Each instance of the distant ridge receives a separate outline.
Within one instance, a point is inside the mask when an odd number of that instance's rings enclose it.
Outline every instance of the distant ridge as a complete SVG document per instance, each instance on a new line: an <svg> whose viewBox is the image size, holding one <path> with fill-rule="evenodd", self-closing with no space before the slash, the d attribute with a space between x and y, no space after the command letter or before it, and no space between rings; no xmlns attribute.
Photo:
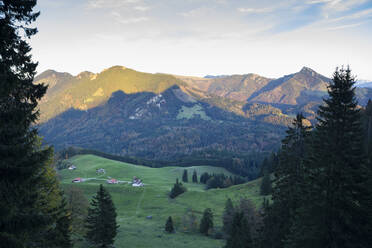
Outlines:
<svg viewBox="0 0 372 248"><path fill-rule="evenodd" d="M40 103L41 119L39 125L41 134L48 143L54 145L57 150L72 146L96 150L120 156L132 156L155 160L174 160L197 153L207 156L214 154L228 153L230 157L241 156L247 152L268 152L277 148L287 126L291 124L294 116L301 111L314 125L316 111L326 93L330 79L319 74L308 67L304 67L298 72L275 79L267 78L253 73L209 78L183 76L164 74L155 74L139 72L122 66L113 66L97 74L86 71L74 76L49 70L35 77L37 83L43 82L49 85L49 90ZM372 88L356 88L356 94L360 105L364 106L372 95Z"/></svg>
<svg viewBox="0 0 372 248"><path fill-rule="evenodd" d="M357 86L357 87L366 88L372 88L372 81L368 82L370 81L366 81L362 80L364 81L358 81Z"/></svg>

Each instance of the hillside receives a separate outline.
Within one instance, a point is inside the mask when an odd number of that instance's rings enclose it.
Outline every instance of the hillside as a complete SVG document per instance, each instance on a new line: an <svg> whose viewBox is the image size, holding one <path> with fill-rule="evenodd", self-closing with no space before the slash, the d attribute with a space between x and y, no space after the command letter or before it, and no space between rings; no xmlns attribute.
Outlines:
<svg viewBox="0 0 372 248"><path fill-rule="evenodd" d="M359 83L359 81L357 85L357 86L363 88L372 88L372 82L363 81Z"/></svg>
<svg viewBox="0 0 372 248"><path fill-rule="evenodd" d="M73 186L81 188L89 199L96 193L99 184L104 184L112 195L118 214L117 220L120 226L115 245L120 248L124 244L129 247L170 247L174 248L183 247L223 247L223 241L203 236L195 232L185 229L183 220L187 213L195 213L198 223L204 208L212 208L216 228L220 229L222 225L221 218L226 199L230 198L236 202L242 197L246 197L252 200L257 205L261 204L263 199L258 193L259 180L253 181L245 184L234 186L224 189L214 189L206 191L202 184L184 183L189 191L172 200L167 195L176 179L181 177L184 168L175 167L151 168L114 161L90 155L83 155L70 158L70 162L76 165L77 169L72 171L65 169L60 172L62 185L66 189L72 186L71 180L77 177L90 178L90 180L80 183L74 183ZM146 186L135 188L127 184L107 185L104 180L111 177L124 181L131 181L134 176L141 178ZM195 169L200 177L202 172L231 174L223 169L209 166L186 167L190 176ZM163 232L166 218L171 215L174 220L176 227L176 233L170 235ZM97 175L96 169L104 168L107 174ZM146 219L146 216L152 216L152 219Z"/></svg>
<svg viewBox="0 0 372 248"><path fill-rule="evenodd" d="M236 153L255 151L267 151L275 148L285 127L262 122L258 120L248 119L214 106L206 102L199 101L182 92L177 85L159 94L145 92L133 94L126 94L121 91L115 92L106 103L88 110L71 109L46 122L40 126L40 131L46 141L54 145L58 150L70 146L83 147L120 155L130 155L144 158L173 160L176 156L185 155L205 150L223 150Z"/></svg>
<svg viewBox="0 0 372 248"><path fill-rule="evenodd" d="M272 80L252 73L250 74L212 77L202 78L192 77L176 76L180 79L184 81L190 85L198 89L209 93L215 95L232 99L245 102L252 94L268 84Z"/></svg>
<svg viewBox="0 0 372 248"><path fill-rule="evenodd" d="M261 108L276 108L271 111L277 113L276 117L276 124L283 123L284 120L278 120L277 116L280 116L278 110L283 114L292 115L302 111L310 120L314 119L316 110L322 100L327 94L327 86L331 79L324 76L307 67L303 67L299 72L284 76L277 79L270 79L254 74L237 75L225 76L227 75L213 77L211 76L204 78L176 76L181 80L194 87L202 91L218 96L240 102L244 102L242 109L245 117L252 118L251 111L247 114L247 109L252 109L252 106L258 106L257 103L262 105L252 111L258 113ZM372 90L368 88L370 84L371 83L360 84L356 90L356 95L360 105L365 106L370 98L372 98ZM276 115L265 116L267 122L275 123L271 119Z"/></svg>
<svg viewBox="0 0 372 248"><path fill-rule="evenodd" d="M299 72L276 79L270 79L254 74L223 76L204 78L145 73L119 66L115 66L96 74L89 72L83 72L74 77L66 73L47 71L36 77L35 81L48 83L50 88L40 104L41 117L40 124L40 131L46 142L55 146L57 150L70 146L74 146L98 150L117 155L126 155L153 159L174 160L179 157L209 150L231 152L235 157L244 153L270 151L277 148L286 128L291 122L296 113L302 112L314 125L316 110L325 95L329 79L305 67ZM372 95L372 88L357 88L355 92L362 107Z"/></svg>
<svg viewBox="0 0 372 248"><path fill-rule="evenodd" d="M183 82L170 75L160 74L154 74L138 72L131 69L120 66L115 66L96 74L89 72L83 72L74 77L59 73L53 73L51 77L49 71L41 74L34 80L38 82L45 82L50 86L46 96L40 104L41 115L40 120L42 122L46 121L71 108L82 110L86 110L97 106L107 101L115 91L122 91L128 94L132 94L140 92L145 92L160 93L174 85L183 85Z"/></svg>

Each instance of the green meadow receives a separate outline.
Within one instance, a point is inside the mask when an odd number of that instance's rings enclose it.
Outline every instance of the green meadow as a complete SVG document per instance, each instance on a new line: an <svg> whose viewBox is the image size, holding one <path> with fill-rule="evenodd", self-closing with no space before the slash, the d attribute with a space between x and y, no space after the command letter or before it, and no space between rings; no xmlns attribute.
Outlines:
<svg viewBox="0 0 372 248"><path fill-rule="evenodd" d="M259 194L259 180L254 181L224 189L217 189L205 190L204 184L184 183L188 191L174 199L170 199L167 195L177 178L181 179L183 170L187 168L190 182L194 170L198 173L198 179L202 172L232 174L222 168L207 166L153 168L110 160L92 155L81 155L68 159L78 168L71 171L67 169L59 171L62 187L68 187L72 184L82 189L89 201L96 192L99 184L103 184L111 194L118 213L117 221L120 226L118 234L116 238L115 247L134 247L138 248L145 247L168 247L172 248L191 247L208 248L223 247L225 241L209 237L203 236L186 224L190 212L196 216L195 226L199 224L202 213L205 208L211 208L214 215L214 223L216 232L222 228L222 215L225 203L229 197L236 203L242 197L251 199L257 205L261 204L263 199ZM144 182L144 187L134 187L125 182L111 185L106 183L107 178L114 178L120 181L131 181L135 175ZM173 234L164 233L164 226L168 216L172 216L177 231ZM79 177L89 179L80 183L72 183L73 179ZM104 168L106 174L97 174L95 169ZM149 220L147 216L153 216Z"/></svg>

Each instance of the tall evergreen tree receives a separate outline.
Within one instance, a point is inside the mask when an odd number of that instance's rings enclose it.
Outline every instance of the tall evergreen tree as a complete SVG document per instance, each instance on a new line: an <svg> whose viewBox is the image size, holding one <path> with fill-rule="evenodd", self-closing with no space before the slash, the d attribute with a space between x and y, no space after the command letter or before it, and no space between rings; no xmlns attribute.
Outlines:
<svg viewBox="0 0 372 248"><path fill-rule="evenodd" d="M236 212L234 215L232 225L231 231L230 231L225 248L248 248L253 247L253 244L251 236L250 229L247 219L244 214L243 212Z"/></svg>
<svg viewBox="0 0 372 248"><path fill-rule="evenodd" d="M371 229L371 191L367 185L368 179L371 175L370 169L366 166L363 148L363 141L360 115L355 96L354 79L349 68L336 70L328 90L329 98L324 100L324 105L319 107L318 116L318 123L312 143L312 149L308 164L309 172L308 182L303 193L303 203L287 241L287 247L326 247L330 248L347 247L369 247L372 242L370 233Z"/></svg>
<svg viewBox="0 0 372 248"><path fill-rule="evenodd" d="M46 233L56 220L52 214L46 214L39 204L41 195L40 184L44 175L46 162L52 155L52 149L40 147L37 135L37 129L33 126L39 115L37 107L38 102L46 92L47 87L40 84L34 84L33 80L36 72L37 63L33 62L30 54L31 48L27 42L38 30L30 25L35 21L40 13L32 11L36 4L36 0L2 0L0 6L0 137L0 244L5 247L43 247L47 240L47 235L41 240L40 233Z"/></svg>
<svg viewBox="0 0 372 248"><path fill-rule="evenodd" d="M178 178L177 177L176 182L170 192L169 196L170 198L174 198L183 193L187 191L187 189L182 185L183 184L179 182Z"/></svg>
<svg viewBox="0 0 372 248"><path fill-rule="evenodd" d="M38 247L46 247L50 248L55 247L62 248L67 248L72 247L71 236L71 214L67 207L67 203L64 196L63 192L60 188L55 169L51 165L53 160L49 160L45 165L42 178L40 179L39 186L39 194L37 207L44 215L48 217L49 223L48 227L44 230L39 232L38 234L34 234L34 239L38 239Z"/></svg>
<svg viewBox="0 0 372 248"><path fill-rule="evenodd" d="M229 233L231 233L233 219L235 211L232 201L229 197L226 202L225 207L223 214L223 230L225 233L225 234L229 235Z"/></svg>
<svg viewBox="0 0 372 248"><path fill-rule="evenodd" d="M98 191L96 196L94 196L91 202L91 206L88 211L88 216L86 222L87 233L86 236L87 239L94 247L105 248L111 247L114 243L117 232L118 226L116 222L116 211L110 195L108 191L101 184Z"/></svg>
<svg viewBox="0 0 372 248"><path fill-rule="evenodd" d="M71 186L66 189L66 196L68 205L68 209L71 214L71 227L73 235L73 242L75 243L82 239L86 232L85 225L85 221L88 213L89 203L81 189L75 186Z"/></svg>
<svg viewBox="0 0 372 248"><path fill-rule="evenodd" d="M169 216L166 222L165 229L165 231L169 233L173 233L174 231L173 221L171 216Z"/></svg>
<svg viewBox="0 0 372 248"><path fill-rule="evenodd" d="M267 195L271 194L272 188L272 186L270 174L267 169L266 171L265 169L264 174L260 187L260 194L263 195Z"/></svg>
<svg viewBox="0 0 372 248"><path fill-rule="evenodd" d="M192 176L192 182L194 183L198 183L197 173L195 169Z"/></svg>
<svg viewBox="0 0 372 248"><path fill-rule="evenodd" d="M307 140L310 134L310 127L304 125L304 117L302 114L298 114L294 120L292 126L288 128L286 137L282 141L281 151L279 157L279 163L276 167L274 172L275 178L275 186L272 194L273 202L272 206L266 208L264 231L263 243L265 243L264 247L283 247L283 242L288 234L292 223L302 198L301 190L305 181L305 171L304 164L307 147Z"/></svg>
<svg viewBox="0 0 372 248"><path fill-rule="evenodd" d="M367 154L368 162L368 163L372 163L372 101L370 100L369 100L366 106L364 113L364 118L365 138L365 149Z"/></svg>
<svg viewBox="0 0 372 248"><path fill-rule="evenodd" d="M183 172L182 181L184 182L188 182L188 171L185 169Z"/></svg>
<svg viewBox="0 0 372 248"><path fill-rule="evenodd" d="M204 212L200 224L200 232L205 235L208 236L213 228L213 214L211 209L210 208L206 208Z"/></svg>

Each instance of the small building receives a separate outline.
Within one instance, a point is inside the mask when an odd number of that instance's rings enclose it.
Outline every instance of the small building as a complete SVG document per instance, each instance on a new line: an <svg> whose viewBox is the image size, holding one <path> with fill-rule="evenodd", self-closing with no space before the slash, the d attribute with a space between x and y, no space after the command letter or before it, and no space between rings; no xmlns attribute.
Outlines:
<svg viewBox="0 0 372 248"><path fill-rule="evenodd" d="M101 168L99 169L98 170L97 168L96 173L102 174L105 174L105 169Z"/></svg>
<svg viewBox="0 0 372 248"><path fill-rule="evenodd" d="M144 186L144 185L141 180L142 179L140 179L136 177L134 177L132 182L132 186L135 187L140 187Z"/></svg>
<svg viewBox="0 0 372 248"><path fill-rule="evenodd" d="M109 184L118 184L118 180L111 178L113 179L108 179L106 182Z"/></svg>
<svg viewBox="0 0 372 248"><path fill-rule="evenodd" d="M71 165L67 168L70 170L75 170L77 167L75 165Z"/></svg>
<svg viewBox="0 0 372 248"><path fill-rule="evenodd" d="M74 183L79 183L84 181L84 179L82 178L76 178L71 181Z"/></svg>

